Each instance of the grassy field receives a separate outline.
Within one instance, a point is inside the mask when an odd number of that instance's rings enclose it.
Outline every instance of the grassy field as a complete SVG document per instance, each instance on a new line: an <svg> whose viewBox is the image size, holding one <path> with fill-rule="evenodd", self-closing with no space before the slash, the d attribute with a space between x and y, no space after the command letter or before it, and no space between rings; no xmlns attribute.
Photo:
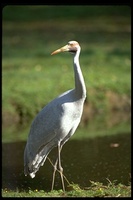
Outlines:
<svg viewBox="0 0 133 200"><path fill-rule="evenodd" d="M73 184L69 185L66 192L64 192L61 190L54 190L50 192L46 192L42 190L38 192L37 188L35 191L29 190L28 192L24 191L21 191L21 192L17 190L15 191L9 191L6 189L2 190L2 196L5 197L105 197L103 198L110 197L131 197L131 185L127 186L120 184L117 185L113 183L109 182L106 186L101 183L91 181L91 186L87 188L82 189L77 185Z"/></svg>
<svg viewBox="0 0 133 200"><path fill-rule="evenodd" d="M74 84L72 64L72 56L67 53L61 54L54 56L50 55L52 51L64 45L70 40L77 40L80 44L82 48L80 59L81 66L85 80L87 89L87 97L89 101L97 109L106 110L107 104L106 96L109 91L119 94L122 99L124 94L130 99L131 83L131 54L130 11L130 7L124 6L8 6L3 9L2 46L2 103L3 121L6 125L20 122L24 123L32 119L39 110L51 100L64 91L73 88Z"/></svg>

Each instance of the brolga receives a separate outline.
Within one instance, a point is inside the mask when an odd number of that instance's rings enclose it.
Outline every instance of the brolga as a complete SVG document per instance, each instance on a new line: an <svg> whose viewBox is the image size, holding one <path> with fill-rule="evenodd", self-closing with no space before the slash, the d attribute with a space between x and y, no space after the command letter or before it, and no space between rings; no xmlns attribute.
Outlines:
<svg viewBox="0 0 133 200"><path fill-rule="evenodd" d="M73 66L75 82L75 86L74 89L69 90L65 92L53 100L49 103L40 111L32 122L24 154L24 175L30 175L31 178L34 178L36 173L39 169L44 163L48 155L53 148L56 147L58 148L58 155L56 160L54 164L54 169L53 173L52 186L51 191L54 187L55 178L55 174L58 168L61 179L63 191L65 191L65 188L63 176L63 169L61 165L61 151L63 146L75 132L81 120L83 109L84 102L86 97L86 88L79 62L79 57L81 49L80 44L76 41L70 41L67 45L55 51L50 55L53 55L62 52L69 52L73 54Z"/></svg>

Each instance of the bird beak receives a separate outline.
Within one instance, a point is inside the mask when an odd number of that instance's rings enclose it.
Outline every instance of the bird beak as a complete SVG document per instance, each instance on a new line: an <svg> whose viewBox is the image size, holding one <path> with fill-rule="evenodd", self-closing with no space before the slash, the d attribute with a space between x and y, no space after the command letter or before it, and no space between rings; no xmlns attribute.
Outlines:
<svg viewBox="0 0 133 200"><path fill-rule="evenodd" d="M70 46L66 45L64 46L59 49L58 49L51 53L51 55L53 55L61 52L68 51L69 51L69 48L68 47Z"/></svg>

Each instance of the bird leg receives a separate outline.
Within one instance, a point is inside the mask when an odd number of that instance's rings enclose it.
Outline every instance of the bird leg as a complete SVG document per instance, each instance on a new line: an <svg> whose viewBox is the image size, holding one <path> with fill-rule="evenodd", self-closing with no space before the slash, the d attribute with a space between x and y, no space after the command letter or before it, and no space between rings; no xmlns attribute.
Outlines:
<svg viewBox="0 0 133 200"><path fill-rule="evenodd" d="M63 169L61 165L61 157L60 157L62 146L60 146L60 141L58 144L58 160L57 160L59 164L59 170L61 178L62 183L63 191L65 191L65 189L63 177Z"/></svg>
<svg viewBox="0 0 133 200"><path fill-rule="evenodd" d="M57 167L58 159L57 157L55 164L53 165L54 169L53 174L52 184L51 191L53 190L54 186L55 178L55 174L57 170Z"/></svg>
<svg viewBox="0 0 133 200"><path fill-rule="evenodd" d="M52 163L48 157L47 157L50 162L54 168L53 175L52 183L51 192L53 190L54 186L55 178L55 174L57 170L60 174L62 183L63 191L65 191L64 181L63 177L63 175L65 179L68 183L69 184L70 184L68 180L66 178L63 174L63 169L61 165L61 158L60 157L62 146L60 146L60 141L58 144L58 156L56 160L55 164L52 164ZM57 169L57 165L59 162L59 170Z"/></svg>
<svg viewBox="0 0 133 200"><path fill-rule="evenodd" d="M57 157L56 161L54 165L48 156L47 157L47 158L52 166L53 166L54 170L53 175L52 185L51 190L52 191L54 186L55 176L56 171L58 171L60 174L60 172L57 168L58 159ZM64 178L68 184L69 186L70 184L70 183L67 178L66 178L64 174L62 174Z"/></svg>

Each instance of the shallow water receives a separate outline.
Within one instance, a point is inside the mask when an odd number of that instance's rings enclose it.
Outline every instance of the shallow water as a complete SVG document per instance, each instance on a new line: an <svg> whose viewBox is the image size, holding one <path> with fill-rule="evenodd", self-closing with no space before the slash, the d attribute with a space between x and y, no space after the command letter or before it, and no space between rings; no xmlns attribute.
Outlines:
<svg viewBox="0 0 133 200"><path fill-rule="evenodd" d="M90 184L90 180L100 182L104 184L108 184L107 177L111 182L116 180L116 183L122 183L127 185L130 181L131 165L131 137L130 133L121 134L119 133L118 135L99 137L92 139L77 140L73 139L73 140L70 139L63 147L61 155L62 165L64 169L64 175L66 176L70 183L78 184L82 187L88 187ZM12 189L27 190L27 189L50 190L51 188L53 168L47 159L44 165L37 173L35 178L25 177L23 173L23 154L26 142L17 142L13 143L2 143L2 188ZM59 174L57 171L56 176L55 185L54 189L58 189L62 188ZM52 150L49 157L53 162L56 156L57 150L56 148Z"/></svg>

